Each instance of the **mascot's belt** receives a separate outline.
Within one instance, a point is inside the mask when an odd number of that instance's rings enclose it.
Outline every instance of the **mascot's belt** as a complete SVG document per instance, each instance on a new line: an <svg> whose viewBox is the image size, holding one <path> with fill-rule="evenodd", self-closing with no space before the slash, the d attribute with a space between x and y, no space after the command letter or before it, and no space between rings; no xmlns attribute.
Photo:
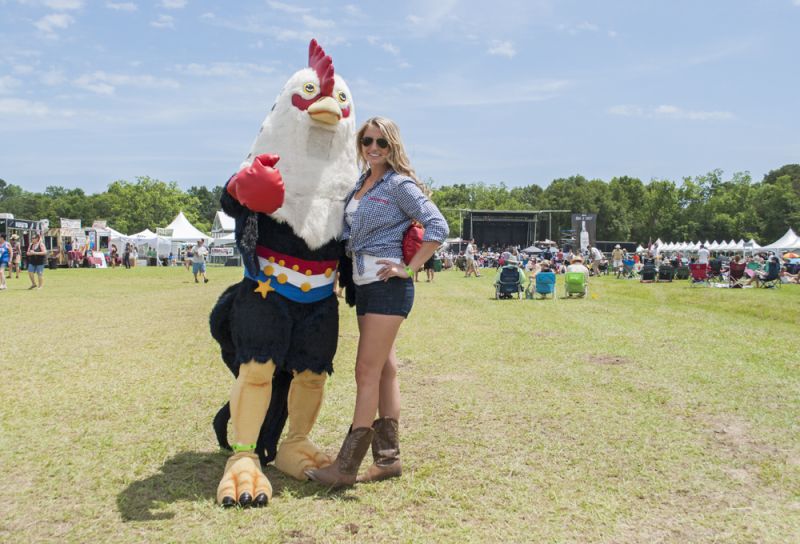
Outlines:
<svg viewBox="0 0 800 544"><path fill-rule="evenodd" d="M296 302L305 303L316 302L332 295L336 269L338 264L336 260L322 261L310 261L279 253L264 246L256 245L256 251L259 262L260 270L257 276L252 276L245 267L245 276L258 283L258 287L255 291L265 299L270 292L276 292L282 296Z"/></svg>

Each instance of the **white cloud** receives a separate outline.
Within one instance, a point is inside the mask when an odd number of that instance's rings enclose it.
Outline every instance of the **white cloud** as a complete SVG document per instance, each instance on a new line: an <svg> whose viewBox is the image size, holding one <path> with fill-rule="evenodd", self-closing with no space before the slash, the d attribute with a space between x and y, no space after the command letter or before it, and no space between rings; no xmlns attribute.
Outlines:
<svg viewBox="0 0 800 544"><path fill-rule="evenodd" d="M515 56L516 52L513 45L510 41L505 41L493 40L490 44L490 46L487 52L491 55L505 56L509 58L513 58Z"/></svg>
<svg viewBox="0 0 800 544"><path fill-rule="evenodd" d="M383 42L379 37L375 36L368 36L367 39L368 43L372 45L377 46L393 55L399 55L400 52L398 48L392 44L388 42Z"/></svg>
<svg viewBox="0 0 800 544"><path fill-rule="evenodd" d="M47 106L41 103L28 101L28 100L12 98L6 99L0 98L0 113L8 115L27 116L33 116L42 117L49 114L49 110Z"/></svg>
<svg viewBox="0 0 800 544"><path fill-rule="evenodd" d="M800 0L793 0L793 4L797 6L800 6Z"/></svg>
<svg viewBox="0 0 800 544"><path fill-rule="evenodd" d="M626 116L635 117L639 117L644 115L644 109L638 106L632 105L616 105L618 106L613 106L608 109L607 112L614 115Z"/></svg>
<svg viewBox="0 0 800 544"><path fill-rule="evenodd" d="M458 0L440 0L436 2L428 2L420 5L417 9L426 9L426 12L411 14L407 16L407 21L411 23L416 31L426 33L440 31L446 21L452 21L457 18L455 12L458 5Z"/></svg>
<svg viewBox="0 0 800 544"><path fill-rule="evenodd" d="M618 105L608 108L607 112L613 115L617 115L630 117L653 118L680 119L701 121L730 120L735 118L733 113L725 111L714 111L686 110L677 106L671 105L662 105L647 108L635 105Z"/></svg>
<svg viewBox="0 0 800 544"><path fill-rule="evenodd" d="M47 33L53 33L57 29L65 29L75 22L75 20L72 16L65 14L49 14L38 20L34 24L40 31Z"/></svg>
<svg viewBox="0 0 800 544"><path fill-rule="evenodd" d="M56 86L62 84L66 79L61 71L56 69L52 69L42 73L39 78L42 83L49 86Z"/></svg>
<svg viewBox="0 0 800 544"><path fill-rule="evenodd" d="M121 2L117 3L113 2L106 2L106 7L113 10L129 12L133 12L138 10L137 4L130 2Z"/></svg>
<svg viewBox="0 0 800 544"><path fill-rule="evenodd" d="M320 19L307 14L303 14L302 19L303 23L308 27L314 29L325 29L335 27L334 22L330 20Z"/></svg>
<svg viewBox="0 0 800 544"><path fill-rule="evenodd" d="M33 66L29 65L16 64L13 68L14 73L24 75L28 75L33 73L37 69Z"/></svg>
<svg viewBox="0 0 800 544"><path fill-rule="evenodd" d="M251 77L255 74L267 74L275 72L273 67L250 63L217 62L219 63L203 64L192 63L187 65L177 65L176 69L179 73L191 76L206 77L243 78Z"/></svg>
<svg viewBox="0 0 800 544"><path fill-rule="evenodd" d="M118 87L157 88L163 88L172 89L179 88L179 84L175 80L158 78L148 75L109 74L103 71L97 71L90 74L84 74L73 81L74 85L85 90L98 94L107 95L113 95Z"/></svg>
<svg viewBox="0 0 800 544"><path fill-rule="evenodd" d="M205 12L199 17L202 19L206 19L211 20L216 19L216 15L212 12Z"/></svg>
<svg viewBox="0 0 800 544"><path fill-rule="evenodd" d="M171 16L163 14L159 15L157 20L150 22L150 26L157 28L174 28L174 18Z"/></svg>
<svg viewBox="0 0 800 544"><path fill-rule="evenodd" d="M613 30L609 30L607 33L607 35L611 38L615 38L619 35L618 34L617 32Z"/></svg>
<svg viewBox="0 0 800 544"><path fill-rule="evenodd" d="M273 9L287 13L294 14L300 14L309 13L311 10L308 8L294 6L280 2L274 1L268 1L267 4Z"/></svg>
<svg viewBox="0 0 800 544"><path fill-rule="evenodd" d="M17 79L10 76L0 76L0 94L7 94L11 92L14 88L18 87L21 83L21 81Z"/></svg>
<svg viewBox="0 0 800 544"><path fill-rule="evenodd" d="M75 10L79 9L83 7L83 0L45 0L44 4L48 7L54 10L58 11Z"/></svg>
<svg viewBox="0 0 800 544"><path fill-rule="evenodd" d="M162 8L169 9L180 9L184 8L187 4L187 0L161 0L160 4Z"/></svg>

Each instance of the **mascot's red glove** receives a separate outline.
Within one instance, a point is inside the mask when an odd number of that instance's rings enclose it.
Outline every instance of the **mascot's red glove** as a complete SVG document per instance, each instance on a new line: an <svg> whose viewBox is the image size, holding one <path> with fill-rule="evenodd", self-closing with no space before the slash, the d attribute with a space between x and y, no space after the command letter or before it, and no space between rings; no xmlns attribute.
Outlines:
<svg viewBox="0 0 800 544"><path fill-rule="evenodd" d="M279 170L273 168L280 159L277 155L264 154L256 157L251 165L240 170L227 184L227 192L241 204L253 211L265 213L272 213L282 206L285 192L283 180Z"/></svg>

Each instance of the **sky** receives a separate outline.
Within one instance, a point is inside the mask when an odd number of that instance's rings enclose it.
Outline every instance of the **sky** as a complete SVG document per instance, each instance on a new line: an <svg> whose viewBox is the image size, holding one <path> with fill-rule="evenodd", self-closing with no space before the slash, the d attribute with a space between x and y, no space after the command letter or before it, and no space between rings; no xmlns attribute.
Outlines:
<svg viewBox="0 0 800 544"><path fill-rule="evenodd" d="M677 181L722 168L726 176L748 170L757 182L769 171L800 160L800 0L585 0L344 2L247 0L230 2L188 0L134 1L47 0L0 0L0 179L38 193L51 185L102 193L112 181L148 176L183 187L223 185L246 155L262 121L287 78L307 64L308 41L318 39L351 89L357 123L377 114L396 120L417 175L437 186L467 183L546 186L554 179L576 175L608 181L617 175Z"/></svg>

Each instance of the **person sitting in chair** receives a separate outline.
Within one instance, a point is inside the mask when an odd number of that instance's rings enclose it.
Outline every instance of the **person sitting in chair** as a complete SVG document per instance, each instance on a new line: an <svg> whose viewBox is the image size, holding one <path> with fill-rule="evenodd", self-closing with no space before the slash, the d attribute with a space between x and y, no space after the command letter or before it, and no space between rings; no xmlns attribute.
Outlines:
<svg viewBox="0 0 800 544"><path fill-rule="evenodd" d="M496 289L500 289L501 283L501 277L507 278L512 277L511 272L516 272L518 279L518 289L520 293L524 290L523 286L526 280L525 271L519 265L519 261L515 256L511 256L506 260L504 265L498 269L495 278L495 283ZM499 292L499 298L512 298L512 293L501 290ZM503 283L508 284L508 280L504 278ZM504 274L505 269L506 270L511 271Z"/></svg>
<svg viewBox="0 0 800 544"><path fill-rule="evenodd" d="M755 274L748 283L748 285L754 281L755 281L756 287L760 287L762 283L775 281L780 278L780 272L781 268L777 256L771 256L767 264L766 270Z"/></svg>
<svg viewBox="0 0 800 544"><path fill-rule="evenodd" d="M590 272L588 268L583 264L583 259L581 255L574 255L571 261L571 264L567 267L566 272L579 272L583 273L586 277L586 283L588 286L588 283Z"/></svg>

